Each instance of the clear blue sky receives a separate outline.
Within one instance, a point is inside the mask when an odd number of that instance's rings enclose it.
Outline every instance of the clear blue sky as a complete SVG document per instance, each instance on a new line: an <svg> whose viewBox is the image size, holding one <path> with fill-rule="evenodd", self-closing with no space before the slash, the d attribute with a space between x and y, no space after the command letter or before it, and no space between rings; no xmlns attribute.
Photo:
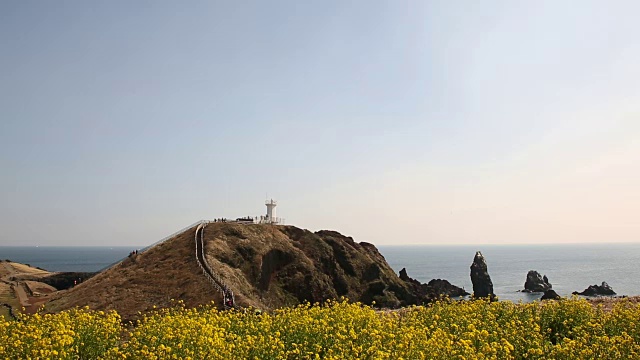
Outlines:
<svg viewBox="0 0 640 360"><path fill-rule="evenodd" d="M307 1L205 2L145 1L0 1L0 245L147 245L199 219L263 214L265 193L279 201L278 214L294 225L312 230L332 229L375 244L532 243L563 242L640 242L640 12L637 1L480 1Z"/></svg>

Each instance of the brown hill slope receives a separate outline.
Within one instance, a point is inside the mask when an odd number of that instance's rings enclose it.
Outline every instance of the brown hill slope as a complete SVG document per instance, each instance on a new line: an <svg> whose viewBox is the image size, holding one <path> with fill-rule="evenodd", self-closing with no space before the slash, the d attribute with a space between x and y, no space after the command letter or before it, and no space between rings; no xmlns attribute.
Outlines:
<svg viewBox="0 0 640 360"><path fill-rule="evenodd" d="M146 312L155 306L160 307L170 306L172 299L184 301L186 306L191 307L212 302L221 303L221 298L205 278L196 261L194 244L195 228L191 229L144 252L133 256L82 283L75 287L59 293L53 300L46 304L46 310L52 312L71 308L77 306L88 306L93 309L105 310L116 309L124 319L136 319L138 312Z"/></svg>
<svg viewBox="0 0 640 360"><path fill-rule="evenodd" d="M428 299L416 292L412 284L399 278L372 244L356 242L351 238L332 231L309 232L292 226L242 225L230 223L211 223L204 229L204 245L205 257L211 268L235 293L237 304L267 309L296 304L306 301L313 302L344 296L352 300L387 307L394 307L418 303ZM49 311L57 311L77 306L86 306L102 310L115 309L126 319L135 319L138 313L148 311L154 306L163 307L171 305L171 299L183 300L188 307L214 302L221 304L221 296L204 277L195 257L195 227L140 254L136 255L68 290L59 293L45 308Z"/></svg>

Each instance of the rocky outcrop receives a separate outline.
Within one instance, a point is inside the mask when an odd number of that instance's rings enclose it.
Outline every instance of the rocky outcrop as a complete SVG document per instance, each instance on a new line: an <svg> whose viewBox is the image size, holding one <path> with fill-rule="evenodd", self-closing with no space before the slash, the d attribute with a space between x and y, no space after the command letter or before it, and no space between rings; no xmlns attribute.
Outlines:
<svg viewBox="0 0 640 360"><path fill-rule="evenodd" d="M551 289L552 285L549 282L547 277L542 275L536 271L531 270L527 273L527 277L524 286L523 292L529 292L531 293L536 292L544 292Z"/></svg>
<svg viewBox="0 0 640 360"><path fill-rule="evenodd" d="M453 285L448 281L443 279L432 279L426 285L432 294L438 296L457 297L471 295L463 289L457 286Z"/></svg>
<svg viewBox="0 0 640 360"><path fill-rule="evenodd" d="M603 281L601 285L590 285L588 288L581 292L573 292L572 294L576 295L591 296L613 296L617 294L614 291L607 283Z"/></svg>
<svg viewBox="0 0 640 360"><path fill-rule="evenodd" d="M224 224L205 234L211 246L205 248L211 256L210 261L215 270L216 264L222 274L229 273L226 277L238 279L229 281L229 285L236 294L246 294L263 308L272 308L306 302L319 302L344 296L351 300L390 308L419 303L419 295L397 276L374 245L356 241L335 231L325 230L314 232L290 226L266 227L259 225L243 225Z"/></svg>
<svg viewBox="0 0 640 360"><path fill-rule="evenodd" d="M496 299L493 289L493 285L489 274L485 258L480 251L476 251L473 262L470 267L471 271L470 274L474 292L473 294L474 298L485 298L489 297L492 301Z"/></svg>
<svg viewBox="0 0 640 360"><path fill-rule="evenodd" d="M550 290L545 291L542 297L541 296L541 300L557 300L561 298L559 294L557 294L554 290L550 289Z"/></svg>
<svg viewBox="0 0 640 360"><path fill-rule="evenodd" d="M419 300L422 302L429 302L440 298L447 297L451 298L469 295L464 289L451 284L449 281L440 279L433 279L427 283L421 283L417 280L409 277L405 268L403 268L399 274L399 278L407 283L418 296Z"/></svg>
<svg viewBox="0 0 640 360"><path fill-rule="evenodd" d="M51 275L43 277L38 281L40 281L54 287L58 290L63 290L68 289L90 278L96 274L95 272L61 272L59 273L54 273Z"/></svg>
<svg viewBox="0 0 640 360"><path fill-rule="evenodd" d="M418 281L409 277L407 273L406 268L403 268L399 273L399 278L404 281L409 282L415 282L419 283Z"/></svg>

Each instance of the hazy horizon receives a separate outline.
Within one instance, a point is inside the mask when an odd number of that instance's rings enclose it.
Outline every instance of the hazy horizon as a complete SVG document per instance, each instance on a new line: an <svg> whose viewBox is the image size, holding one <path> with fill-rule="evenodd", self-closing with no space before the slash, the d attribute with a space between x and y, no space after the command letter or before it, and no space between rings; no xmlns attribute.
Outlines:
<svg viewBox="0 0 640 360"><path fill-rule="evenodd" d="M212 1L8 2L0 2L0 187L0 246L103 245L144 247L198 220L263 215L265 196L278 200L277 213L289 224L312 230L330 229L376 245L457 244L633 243L640 241L640 64L640 4L634 1L562 3L552 1L526 2L397 2L257 2L233 3Z"/></svg>
<svg viewBox="0 0 640 360"><path fill-rule="evenodd" d="M563 243L475 243L457 243L449 244L427 243L414 243L392 244L381 244L377 245L378 249L403 247L410 248L433 247L473 247L477 246L486 247L537 247L541 246L546 247L572 247L577 245L598 246L606 247L607 246L640 246L640 242L613 242L609 243L595 242L569 243ZM147 244L127 245L103 245L99 244L79 245L0 245L0 248L4 247L9 248L82 248L111 248L134 249L141 249L154 243ZM482 251L484 248L479 248L474 251ZM360 242L355 239L356 242Z"/></svg>

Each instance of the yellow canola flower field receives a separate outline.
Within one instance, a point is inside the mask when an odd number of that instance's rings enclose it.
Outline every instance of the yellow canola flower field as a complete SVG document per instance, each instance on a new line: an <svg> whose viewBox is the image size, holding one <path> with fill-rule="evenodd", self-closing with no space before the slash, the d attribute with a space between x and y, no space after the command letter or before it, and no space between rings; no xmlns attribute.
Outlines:
<svg viewBox="0 0 640 360"><path fill-rule="evenodd" d="M595 307L583 300L573 299L555 302L516 304L505 302L470 301L456 302L443 301L424 307L412 307L397 311L377 311L370 307L344 300L282 309L269 314L257 314L252 311L219 311L210 306L187 310L181 305L149 314L132 326L123 326L117 313L78 309L55 314L23 316L19 321L0 321L0 359L404 359L640 359L640 329L635 325L640 316L640 306L621 301L610 311Z"/></svg>

